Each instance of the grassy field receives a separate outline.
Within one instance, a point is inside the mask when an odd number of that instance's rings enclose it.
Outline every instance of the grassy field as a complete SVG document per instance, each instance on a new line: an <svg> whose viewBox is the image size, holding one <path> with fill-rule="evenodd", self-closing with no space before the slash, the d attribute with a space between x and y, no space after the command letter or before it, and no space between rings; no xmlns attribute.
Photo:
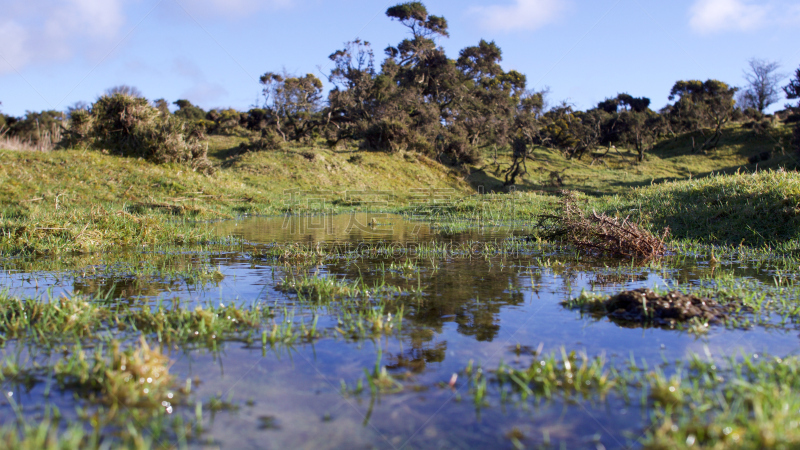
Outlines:
<svg viewBox="0 0 800 450"><path fill-rule="evenodd" d="M451 201L437 212L446 211L458 218L468 219L487 214L496 220L527 219L553 208L556 190L568 189L586 193L586 207L632 217L655 229L670 226L673 237L712 243L744 243L756 245L797 238L798 182L793 171L765 176L765 170L797 167L795 155L786 151L789 129L781 126L764 136L739 127L728 128L719 148L706 154L690 152L691 135L658 144L640 164L630 152L613 149L604 157L569 160L551 149L538 149L514 195L476 196L478 192L509 191L501 186L502 171L510 157L504 153L484 155L483 162L475 166L452 168L411 152L391 154L343 149L292 147L279 151L237 154L240 137L210 137L208 154L218 170L214 175L202 175L179 165L156 165L142 160L116 157L93 151L71 150L43 153L0 150L0 230L0 250L3 254L93 251L119 246L199 243L215 239L200 228L190 226L193 221L252 215L341 211L357 208L407 211L417 191L444 192ZM769 151L770 160L749 164L748 158Z"/></svg>
<svg viewBox="0 0 800 450"><path fill-rule="evenodd" d="M708 176L713 173L731 174L740 171L748 172L783 167L795 168L799 162L797 156L788 150L791 131L789 127L777 127L768 133L760 134L738 126L725 129L719 147L706 153L691 153L692 133L661 142L645 155L645 161L637 162L635 152L624 149L610 149L604 157L586 155L580 160L568 160L552 149L536 148L533 153L535 161L528 161L528 174L516 188L522 191L535 190L550 192L565 189L580 191L595 196L628 193L631 188ZM468 181L475 186L484 186L486 192L502 189L503 169L507 168L510 157L510 151L499 151L496 163L492 153L484 155L484 163L471 168ZM770 152L770 160L749 164L748 159L764 152ZM562 184L557 183L555 175L560 176Z"/></svg>

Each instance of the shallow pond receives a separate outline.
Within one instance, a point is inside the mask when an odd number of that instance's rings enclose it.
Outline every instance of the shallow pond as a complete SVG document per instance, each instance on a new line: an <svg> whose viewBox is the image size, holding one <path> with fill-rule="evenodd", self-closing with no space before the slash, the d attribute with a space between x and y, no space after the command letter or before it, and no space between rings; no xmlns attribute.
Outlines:
<svg viewBox="0 0 800 450"><path fill-rule="evenodd" d="M565 308L560 302L577 297L583 290L609 294L633 288L695 289L719 280L772 290L777 269L766 262L741 258L709 262L705 257L670 257L664 263L641 266L621 261L592 259L560 247L530 241L524 228L486 223L455 229L378 213L336 216L256 218L202 225L215 227L221 236L235 236L240 243L181 252L144 250L133 253L65 256L57 260L16 258L4 261L0 284L13 296L47 299L76 294L98 296L116 307L151 308L161 305L263 305L273 312L262 328L270 331L280 324L317 328L316 337L285 344L261 344L262 329L256 328L252 339L166 348L178 379L195 379L192 396L203 403L214 397L229 406L203 417L203 433L188 444L228 448L391 448L552 446L623 448L634 445L649 427L648 405L616 395L575 397L556 395L523 399L500 385L489 383L482 399L466 368L481 366L487 375L501 364L525 369L537 355L575 351L593 357L602 355L610 367L626 368L631 360L652 366L700 354L714 359L743 354L795 355L798 348L797 329L785 312L766 312L737 327L718 326L696 331L624 326ZM46 398L49 381L41 376L25 383L8 379L2 383L15 401L3 403L0 413L7 418L40 415L44 404L54 404L64 412L76 403L68 388ZM31 344L7 341L6 358L44 366L55 357ZM318 279L363 287L357 298L323 295L321 287L293 288ZM390 381L385 389L371 388L370 377L383 371ZM378 332L363 329L363 321L378 318L384 323ZM175 414L195 415L195 405L176 406Z"/></svg>

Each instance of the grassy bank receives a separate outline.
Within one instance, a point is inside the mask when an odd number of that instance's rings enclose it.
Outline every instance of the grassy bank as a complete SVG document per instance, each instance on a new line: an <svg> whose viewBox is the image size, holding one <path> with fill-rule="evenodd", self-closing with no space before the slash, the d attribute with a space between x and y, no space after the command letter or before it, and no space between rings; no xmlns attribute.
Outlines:
<svg viewBox="0 0 800 450"><path fill-rule="evenodd" d="M707 154L690 153L691 135L660 143L641 164L636 162L633 153L615 149L602 158L567 160L553 150L537 149L526 176L513 194L474 195L501 189L502 171L510 157L504 153L484 155L484 162L474 167L451 168L423 156L403 152L392 154L341 149L292 147L279 151L237 154L241 138L213 136L209 142L209 158L218 169L214 175L203 175L180 165L156 165L144 160L111 156L95 151L71 150L43 153L0 150L0 231L0 250L3 254L89 252L121 246L183 245L215 239L205 228L192 226L198 220L234 218L245 214L266 215L372 208L420 213L419 208L410 208L417 189L438 190L453 200L421 212L453 222L528 220L555 207L557 190L570 189L589 194L584 200L585 207L639 220L654 231L669 227L674 238L710 243L760 245L797 239L800 185L793 171L768 173L763 170L796 167L794 156L782 150L789 130L781 127L764 136L736 126L727 130L719 148ZM749 164L748 157L770 151L770 160Z"/></svg>
<svg viewBox="0 0 800 450"><path fill-rule="evenodd" d="M297 213L322 207L341 210L375 200L363 191L390 193L394 204L402 203L415 188L442 189L461 194L469 189L454 171L423 157L409 154L357 153L298 148L285 151L251 154L226 158L224 149L211 153L222 170L210 176L193 172L180 165L156 165L143 160L111 156L91 151L70 150L45 153L0 151L0 184L3 188L0 192L0 251L6 254L83 252L103 250L113 246L122 246L196 243L215 238L201 228L193 227L189 221L232 218L246 214L271 215L287 212ZM211 141L219 148L235 145L235 140L222 138ZM389 195L383 194L377 207L386 207ZM309 195L317 199L309 203Z"/></svg>

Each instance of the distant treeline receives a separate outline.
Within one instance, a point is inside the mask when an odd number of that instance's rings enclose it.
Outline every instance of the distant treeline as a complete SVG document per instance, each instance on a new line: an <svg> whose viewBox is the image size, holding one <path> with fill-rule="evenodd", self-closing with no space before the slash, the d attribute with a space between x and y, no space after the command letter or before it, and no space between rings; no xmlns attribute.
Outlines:
<svg viewBox="0 0 800 450"><path fill-rule="evenodd" d="M758 129L769 128L775 120L762 112L778 100L781 87L790 99L800 98L800 68L787 86L779 86L778 64L753 59L746 74L748 85L741 89L713 79L677 81L669 92L670 104L658 111L650 109L650 99L621 93L583 112L566 102L548 106L547 91L529 89L525 75L501 68L502 50L493 42L484 41L460 51L456 59L449 58L436 40L449 37L447 19L430 14L421 2L406 2L388 8L386 15L409 29L408 38L384 50L385 57L378 67L371 44L357 39L331 54L332 69L326 78L335 87L324 96L322 81L311 73L304 76L270 72L261 76L263 100L259 106L246 112L229 109L204 110L185 99L174 102L178 109L172 114L167 101L160 99L148 104L162 115L184 120L188 127L186 133L242 135L252 138L243 150L273 150L288 142L308 143L322 139L332 146L345 142L367 149L386 151L408 150L423 153L451 163L474 163L481 148L512 147L514 162L505 175L509 184L524 170L524 163L534 145L558 149L568 159L620 146L636 150L640 158L661 139L694 132L693 151L707 151L717 146L723 126L736 120ZM29 112L24 119L0 115L0 132L35 141L43 131L59 126L68 131L77 127L69 123L76 111L85 128L85 114L93 115L96 105L79 105L66 113L54 111ZM787 106L780 119L794 121L800 118L800 107ZM136 89L124 87L106 96L138 97Z"/></svg>

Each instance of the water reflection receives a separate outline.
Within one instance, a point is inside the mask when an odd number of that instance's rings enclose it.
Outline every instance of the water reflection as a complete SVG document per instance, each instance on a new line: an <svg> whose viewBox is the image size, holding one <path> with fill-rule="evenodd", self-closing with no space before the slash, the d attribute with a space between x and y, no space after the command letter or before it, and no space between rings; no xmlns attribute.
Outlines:
<svg viewBox="0 0 800 450"><path fill-rule="evenodd" d="M241 404L253 400L237 414L221 414L208 429L216 444L232 448L262 446L268 441L276 447L312 447L362 446L366 447L511 445L507 435L517 429L530 443L541 444L543 433L568 446L589 446L596 433L606 448L625 446L625 431L641 430L644 421L638 410L629 410L621 399L578 405L559 402L476 411L475 405L455 400L460 383L451 388L448 382L472 360L494 368L501 361L521 366L529 363L531 348L552 352L565 348L593 355L604 354L622 366L631 353L652 362L682 360L690 353L707 353L716 356L767 351L782 356L798 351L794 330L757 327L748 331L716 327L703 336L661 329L626 329L606 320L589 319L558 304L585 289L613 293L626 289L696 282L712 270L726 270L735 275L767 280L770 273L738 261L713 267L690 259L658 268L622 266L616 261L586 260L547 246L514 253L483 256L478 252L430 254L423 257L412 252L315 254L305 259L267 257L277 244L351 244L396 243L402 245L449 242L453 244L498 243L526 232L511 228L447 233L433 224L411 222L394 215L364 214L353 216L258 218L217 224L220 235L235 235L253 244L238 251L211 248L189 253L132 252L119 254L66 256L61 261L21 260L6 261L0 283L13 294L27 296L88 294L152 305L161 300L178 298L185 302L263 302L278 311L293 311L302 319L313 308L276 288L284 278L311 273L362 281L369 286L390 285L402 289L405 294L391 297L387 312L395 314L401 306L407 314L399 334L357 341L334 333L312 344L272 353L241 343L220 344L217 354L201 350L171 353L179 377L200 377L199 396L230 395ZM342 396L341 381L352 384L377 362L379 348L383 366L410 387L399 395L376 398ZM332 304L318 326L335 329L337 304ZM18 394L41 402L41 388L31 384ZM273 417L280 428L263 429L263 417Z"/></svg>
<svg viewBox="0 0 800 450"><path fill-rule="evenodd" d="M307 216L288 216L277 218L253 218L221 223L217 226L218 233L224 236L236 236L250 242L263 243L289 243L312 244L320 243L353 245L379 243L397 243L402 245L435 241L451 242L456 241L490 241L518 234L525 234L523 230L507 225L494 225L478 230L472 229L468 231L454 233L434 222L411 221L402 216L384 213L359 212L350 214Z"/></svg>

